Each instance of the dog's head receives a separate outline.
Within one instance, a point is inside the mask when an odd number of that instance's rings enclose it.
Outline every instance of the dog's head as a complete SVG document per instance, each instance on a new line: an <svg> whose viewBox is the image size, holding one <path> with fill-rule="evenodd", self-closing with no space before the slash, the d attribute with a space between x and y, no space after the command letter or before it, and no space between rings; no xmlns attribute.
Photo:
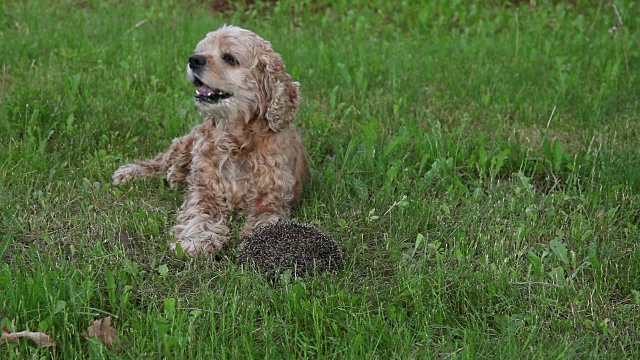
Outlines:
<svg viewBox="0 0 640 360"><path fill-rule="evenodd" d="M273 50L270 43L252 32L235 26L224 26L216 31L209 33L196 47L195 52L189 59L187 70L187 79L196 87L195 102L204 116L213 118L217 121L248 121L252 119L264 119L272 131L279 131L291 123L296 115L300 100L299 93L299 83L293 82L291 76L287 73L281 56Z"/></svg>

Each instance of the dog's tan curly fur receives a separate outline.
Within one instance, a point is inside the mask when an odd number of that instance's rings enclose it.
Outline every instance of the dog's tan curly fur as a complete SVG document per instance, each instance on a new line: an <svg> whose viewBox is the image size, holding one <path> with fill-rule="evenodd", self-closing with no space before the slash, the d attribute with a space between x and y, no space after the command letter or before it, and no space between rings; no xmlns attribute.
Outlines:
<svg viewBox="0 0 640 360"><path fill-rule="evenodd" d="M293 124L300 101L299 86L286 71L281 56L274 51L269 43L251 31L231 26L225 26L209 34L197 46L187 68L187 79L197 87L196 105L204 118L204 122L193 128L188 135L175 139L166 151L151 159L121 166L113 175L113 184L120 185L133 178L165 173L171 186L186 185L186 195L174 229L175 239L172 248L179 244L189 256L199 253L213 254L226 245L230 230L227 225L229 212L244 212L247 218L242 235L248 235L257 227L288 219L293 202L300 196L303 184L309 176L309 160ZM224 98L208 101L206 94L223 94Z"/></svg>

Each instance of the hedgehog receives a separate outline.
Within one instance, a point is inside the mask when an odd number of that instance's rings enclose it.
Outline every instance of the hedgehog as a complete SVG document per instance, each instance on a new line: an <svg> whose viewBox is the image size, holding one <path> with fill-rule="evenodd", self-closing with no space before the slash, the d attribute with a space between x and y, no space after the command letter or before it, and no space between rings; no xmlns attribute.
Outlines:
<svg viewBox="0 0 640 360"><path fill-rule="evenodd" d="M334 272L340 270L343 265L343 256L340 247L336 241L318 229L310 225L291 221L282 221L277 223L260 227L252 234L245 237L236 252L236 257L240 264L254 265L265 275L269 277L276 276L287 270L291 270L293 276L297 277L315 273Z"/></svg>

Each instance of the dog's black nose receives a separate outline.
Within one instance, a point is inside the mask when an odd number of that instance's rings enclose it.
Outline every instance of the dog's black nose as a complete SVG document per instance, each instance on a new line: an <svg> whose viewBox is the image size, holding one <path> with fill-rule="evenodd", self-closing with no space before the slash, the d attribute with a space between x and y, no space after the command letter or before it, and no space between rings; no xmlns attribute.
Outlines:
<svg viewBox="0 0 640 360"><path fill-rule="evenodd" d="M189 67L194 70L204 66L206 65L206 60L205 56L201 55L191 55L189 59Z"/></svg>

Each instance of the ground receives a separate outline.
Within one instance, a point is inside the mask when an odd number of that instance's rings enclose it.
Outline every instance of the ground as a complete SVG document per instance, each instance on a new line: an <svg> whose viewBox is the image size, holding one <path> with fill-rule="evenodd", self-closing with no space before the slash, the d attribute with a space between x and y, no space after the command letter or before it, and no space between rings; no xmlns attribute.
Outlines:
<svg viewBox="0 0 640 360"><path fill-rule="evenodd" d="M0 325L12 331L43 331L59 344L43 349L26 342L0 345L1 358L378 358L382 359L467 358L636 358L640 356L640 211L640 77L640 3L614 0L624 26L620 26L609 1L431 1L421 5L410 2L257 2L220 11L207 2L91 1L9 1L0 4L0 246ZM216 258L186 258L169 252L170 232L183 193L168 187L161 178L116 188L110 184L110 176L119 164L152 156L199 121L184 71L189 54L205 33L226 23L247 27L270 40L302 87L303 105L296 120L313 164L312 182L293 212L294 219L315 225L344 245L345 270L338 274L297 280L285 275L275 284L235 264L232 250ZM96 320L111 316L118 343L109 350L103 343L80 335Z"/></svg>

